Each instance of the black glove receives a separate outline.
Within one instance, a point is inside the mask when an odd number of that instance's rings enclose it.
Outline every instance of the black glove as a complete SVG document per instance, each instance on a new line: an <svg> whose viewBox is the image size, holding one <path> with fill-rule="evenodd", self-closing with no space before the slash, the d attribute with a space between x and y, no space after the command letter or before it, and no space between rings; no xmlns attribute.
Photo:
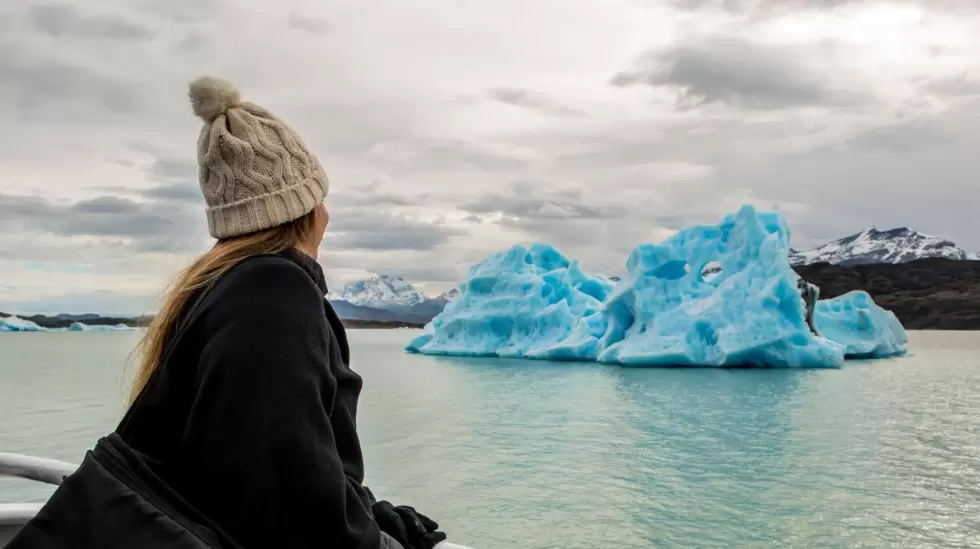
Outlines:
<svg viewBox="0 0 980 549"><path fill-rule="evenodd" d="M438 531L438 524L409 506L394 506L386 501L379 501L373 505L372 510L379 528L400 543L407 549L432 549L437 544L448 539L445 533Z"/></svg>

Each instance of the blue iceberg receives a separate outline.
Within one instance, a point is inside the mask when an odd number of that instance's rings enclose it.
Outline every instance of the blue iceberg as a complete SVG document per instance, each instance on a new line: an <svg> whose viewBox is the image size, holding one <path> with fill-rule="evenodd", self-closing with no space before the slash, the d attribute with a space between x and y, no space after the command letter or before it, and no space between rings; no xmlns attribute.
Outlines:
<svg viewBox="0 0 980 549"><path fill-rule="evenodd" d="M90 325L79 322L74 322L69 326L68 331L100 332L131 331L135 329L125 324L109 325Z"/></svg>
<svg viewBox="0 0 980 549"><path fill-rule="evenodd" d="M16 316L11 316L7 317L0 317L0 332L39 332L48 331L48 329L40 326L32 321L20 318Z"/></svg>
<svg viewBox="0 0 980 549"><path fill-rule="evenodd" d="M817 305L814 322L820 335L812 333L806 322L806 308L798 287L799 277L788 264L790 232L782 215L745 206L736 213L725 216L718 225L698 225L680 231L660 244L642 244L632 252L627 263L628 274L613 286L611 280L585 273L578 264L548 245L519 246L491 256L472 269L457 298L405 349L424 354L516 357L591 361L628 366L703 366L838 367L846 357L894 356L905 352L906 333L894 315L876 306L867 294L843 296Z"/></svg>
<svg viewBox="0 0 980 549"><path fill-rule="evenodd" d="M554 352L556 345L566 340L580 319L596 314L614 285L605 277L587 275L575 261L571 261L550 245L536 244L528 247L517 245L506 251L493 254L472 269L458 296L427 327L425 332L409 344L408 350L427 354L446 355L581 359L575 352L563 357Z"/></svg>
<svg viewBox="0 0 980 549"><path fill-rule="evenodd" d="M904 355L907 350L908 336L900 322L892 312L883 309L874 303L870 295L862 291L853 291L833 299L818 302L815 309L814 322L817 331L823 336L846 346L845 357L854 359L871 358L881 358Z"/></svg>
<svg viewBox="0 0 980 549"><path fill-rule="evenodd" d="M758 213L751 207L744 207L737 214L727 216L717 225L699 225L682 230L658 245L644 244L634 249L627 264L628 272L605 305L604 313L608 318L608 328L598 358L599 362L646 366L775 366L830 367L839 365L844 357L844 349L837 343L814 335L805 323L805 307L797 287L798 276L788 264L789 231L782 216L776 213Z"/></svg>
<svg viewBox="0 0 980 549"><path fill-rule="evenodd" d="M32 321L15 316L0 317L0 332L55 332L76 331L93 332L130 331L136 329L124 324L110 325L89 325L79 322L75 322L66 328L45 328Z"/></svg>

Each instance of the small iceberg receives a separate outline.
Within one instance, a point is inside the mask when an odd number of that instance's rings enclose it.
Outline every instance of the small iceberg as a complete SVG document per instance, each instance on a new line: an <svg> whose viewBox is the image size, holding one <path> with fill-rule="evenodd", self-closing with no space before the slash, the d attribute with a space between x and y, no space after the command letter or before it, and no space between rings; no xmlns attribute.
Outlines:
<svg viewBox="0 0 980 549"><path fill-rule="evenodd" d="M131 331L136 329L125 324L107 325L90 325L79 322L75 322L66 328L47 328L39 325L32 321L15 316L0 317L0 332L62 332L69 331L92 332L104 332Z"/></svg>
<svg viewBox="0 0 980 549"><path fill-rule="evenodd" d="M130 331L135 329L122 323L115 325L88 325L81 322L73 322L68 329L68 331L100 332Z"/></svg>
<svg viewBox="0 0 980 549"><path fill-rule="evenodd" d="M700 225L681 230L660 244L643 244L634 249L627 263L627 275L615 282L586 272L550 245L517 246L491 256L473 268L458 297L405 348L410 352L437 355L489 356L591 361L628 366L698 366L839 367L845 359L893 356L905 353L907 335L895 316L875 305L868 294L858 292L818 303L814 311L815 332L808 326L800 279L789 265L789 230L781 213L757 211L748 205L725 217L716 225Z"/></svg>
<svg viewBox="0 0 980 549"><path fill-rule="evenodd" d="M14 316L10 316L8 317L0 317L0 332L45 332L49 330L31 321Z"/></svg>
<svg viewBox="0 0 980 549"><path fill-rule="evenodd" d="M883 309L874 303L870 295L862 291L853 291L829 300L819 301L815 309L814 321L816 329L822 336L846 346L845 357L854 359L883 358L904 355L907 351L908 336L897 317L890 311Z"/></svg>

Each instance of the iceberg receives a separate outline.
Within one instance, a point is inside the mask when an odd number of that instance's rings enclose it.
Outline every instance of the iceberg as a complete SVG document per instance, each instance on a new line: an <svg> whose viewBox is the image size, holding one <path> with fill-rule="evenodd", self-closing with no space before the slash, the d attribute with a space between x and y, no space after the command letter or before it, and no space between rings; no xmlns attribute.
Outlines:
<svg viewBox="0 0 980 549"><path fill-rule="evenodd" d="M124 324L110 325L89 325L79 322L74 322L67 328L58 328L52 329L41 326L34 322L15 316L8 317L0 317L0 332L56 332L73 331L96 332L125 331L130 331L136 329Z"/></svg>
<svg viewBox="0 0 980 549"><path fill-rule="evenodd" d="M46 328L42 327L31 321L14 316L8 317L0 317L0 332L37 332L50 331Z"/></svg>
<svg viewBox="0 0 980 549"><path fill-rule="evenodd" d="M817 331L823 336L846 346L845 357L854 359L883 358L904 355L907 351L908 335L893 312L884 309L875 304L870 295L862 291L853 291L829 300L819 301L815 309L814 321Z"/></svg>
<svg viewBox="0 0 980 549"><path fill-rule="evenodd" d="M760 213L748 205L735 214L726 216L718 225L699 225L681 230L658 245L646 244L636 247L627 263L628 272L605 305L603 313L608 319L608 328L602 339L597 361L632 366L721 366L836 367L844 360L844 346L811 333L805 321L805 307L797 283L799 278L788 264L789 229L779 213Z"/></svg>
<svg viewBox="0 0 980 549"><path fill-rule="evenodd" d="M814 321L819 335L809 329L798 276L789 265L789 229L781 213L759 212L748 204L716 225L699 225L683 229L659 244L641 244L629 256L626 275L617 281L589 274L550 245L519 246L492 255L472 269L457 298L405 348L410 352L437 355L491 356L560 360L580 360L627 366L678 366L839 367L846 357L894 356L905 352L906 333L894 315L876 306L869 296L845 296L817 304Z"/></svg>
<svg viewBox="0 0 980 549"><path fill-rule="evenodd" d="M551 245L535 244L529 247L516 245L506 251L493 254L471 269L469 277L459 290L459 294L407 347L408 351L437 355L450 355L581 359L580 353L571 350L562 352L555 350L558 343L566 341L579 320L597 313L614 285L609 279L585 273L576 261L571 261Z"/></svg>
<svg viewBox="0 0 980 549"><path fill-rule="evenodd" d="M81 322L74 322L69 326L68 331L100 332L127 331L133 330L135 329L125 324L109 325L88 325Z"/></svg>

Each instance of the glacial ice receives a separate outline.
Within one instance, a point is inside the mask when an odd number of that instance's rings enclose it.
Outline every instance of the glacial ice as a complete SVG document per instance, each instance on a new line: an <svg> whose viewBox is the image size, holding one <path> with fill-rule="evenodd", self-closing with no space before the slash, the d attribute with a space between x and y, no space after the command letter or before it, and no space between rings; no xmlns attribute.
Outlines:
<svg viewBox="0 0 980 549"><path fill-rule="evenodd" d="M819 301L815 309L814 322L817 331L823 336L846 346L846 357L858 359L863 358L881 358L906 354L908 339L906 332L900 322L894 314L876 305L868 293L861 291L853 291L833 299Z"/></svg>
<svg viewBox="0 0 980 549"><path fill-rule="evenodd" d="M613 286L612 282L602 277L587 275L575 261L571 261L550 245L536 244L528 248L517 245L506 251L493 254L471 269L469 277L460 289L459 295L430 323L425 332L410 343L409 350L436 355L452 355L579 359L581 353L572 352L565 358L552 350L560 342L567 340L571 331L581 319L597 313Z"/></svg>
<svg viewBox="0 0 980 549"><path fill-rule="evenodd" d="M894 356L905 352L906 334L895 316L874 304L866 293L863 297L850 294L819 304L814 317L819 336L812 333L806 325L804 304L797 286L798 275L789 267L789 229L779 212L757 212L752 206L744 206L736 213L725 216L718 225L700 225L683 229L661 243L639 245L627 261L627 275L617 282L589 274L550 245L515 246L508 251L494 254L473 268L460 290L460 297L446 307L406 349L421 354L516 357L559 360L582 360L630 366L714 366L837 367L848 357Z"/></svg>
<svg viewBox="0 0 980 549"><path fill-rule="evenodd" d="M0 318L0 332L31 332L48 331L47 329L42 327L31 321L14 316Z"/></svg>
<svg viewBox="0 0 980 549"><path fill-rule="evenodd" d="M130 331L135 329L124 324L110 325L88 325L81 322L73 322L68 329L68 331L100 332Z"/></svg>
<svg viewBox="0 0 980 549"><path fill-rule="evenodd" d="M0 332L53 332L74 331L97 332L122 331L129 331L135 329L124 324L112 325L89 325L79 322L74 322L67 328L60 328L52 329L43 327L31 321L14 316L4 318L0 318Z"/></svg>

